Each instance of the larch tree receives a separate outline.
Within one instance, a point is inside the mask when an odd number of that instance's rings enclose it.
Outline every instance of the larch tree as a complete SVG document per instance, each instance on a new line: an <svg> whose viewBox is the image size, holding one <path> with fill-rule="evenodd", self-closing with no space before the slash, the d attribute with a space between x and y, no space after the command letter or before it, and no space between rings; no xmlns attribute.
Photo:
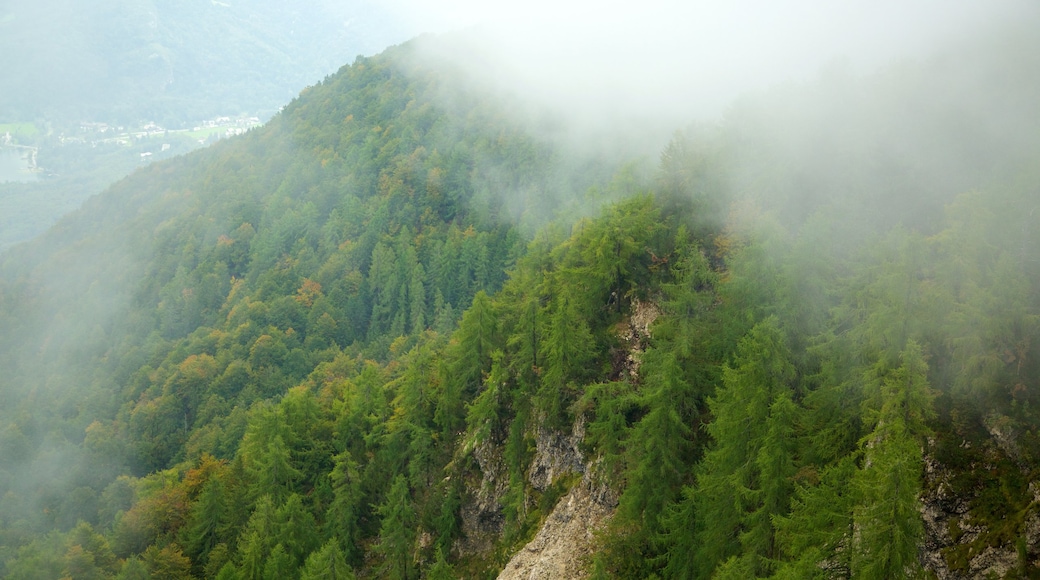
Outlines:
<svg viewBox="0 0 1040 580"><path fill-rule="evenodd" d="M920 564L917 558L918 548L924 531L919 509L919 497L922 490L923 440L928 431L926 423L934 414L932 406L933 396L927 380L927 366L920 345L911 339L901 354L902 365L881 380L880 404L872 432L863 439L864 463L853 479L861 499L854 511L854 520L857 531L851 565L854 576L867 579L901 577L912 577L920 573Z"/></svg>

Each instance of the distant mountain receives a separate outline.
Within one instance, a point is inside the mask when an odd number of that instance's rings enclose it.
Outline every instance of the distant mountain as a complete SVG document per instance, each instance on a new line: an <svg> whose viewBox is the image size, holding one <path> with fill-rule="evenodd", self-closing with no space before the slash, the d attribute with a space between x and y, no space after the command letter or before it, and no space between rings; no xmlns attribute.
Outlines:
<svg viewBox="0 0 1040 580"><path fill-rule="evenodd" d="M1040 572L1040 303L1039 40L1029 22L925 62L904 63L863 78L832 72L809 84L776 88L736 103L722 123L675 134L653 169L588 155L603 145L560 136L554 120L476 81L432 39L415 40L361 59L305 90L264 126L209 148L143 168L95 197L42 236L0 255L0 576L15 578L436 578L529 577L531 571L602 578L766 578L1037 577Z"/></svg>
<svg viewBox="0 0 1040 580"><path fill-rule="evenodd" d="M403 37L401 32L377 3L358 1L309 0L287 3L274 0L102 0L98 2L44 0L37 2L6 2L0 9L0 121L89 120L130 123L149 119L171 127L220 114L261 113L268 116L305 86L315 82L360 54L370 54Z"/></svg>

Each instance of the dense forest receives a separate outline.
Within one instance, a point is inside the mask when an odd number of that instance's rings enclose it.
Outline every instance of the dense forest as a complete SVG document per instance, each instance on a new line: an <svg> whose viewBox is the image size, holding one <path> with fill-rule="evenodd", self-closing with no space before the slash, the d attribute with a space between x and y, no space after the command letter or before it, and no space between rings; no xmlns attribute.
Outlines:
<svg viewBox="0 0 1040 580"><path fill-rule="evenodd" d="M554 121L476 83L448 60L422 57L425 38L355 62L302 93L267 125L212 147L141 169L60 222L45 235L0 256L0 575L11 578L483 578L497 576L580 487L608 510L577 565L593 578L755 578L1040 577L1040 495L1033 482L1040 470L1040 247L1037 40L1025 24L924 62L902 63L862 78L836 70L804 85L778 87L738 102L720 123L678 131L654 161L607 158L554 136Z"/></svg>

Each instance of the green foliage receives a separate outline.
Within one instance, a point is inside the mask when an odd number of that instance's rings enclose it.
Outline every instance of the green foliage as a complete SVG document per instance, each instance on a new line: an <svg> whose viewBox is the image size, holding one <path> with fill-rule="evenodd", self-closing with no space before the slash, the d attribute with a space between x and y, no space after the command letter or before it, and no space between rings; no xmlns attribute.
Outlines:
<svg viewBox="0 0 1040 580"><path fill-rule="evenodd" d="M858 534L851 566L853 573L863 578L889 578L895 576L913 576L920 574L920 565L917 559L918 546L924 533L917 502L922 491L921 474L923 469L922 444L927 431L925 421L933 416L932 397L926 376L927 368L919 344L911 340L901 355L902 365L882 380L880 406L873 431L864 439L864 464L854 479L861 502L854 510L854 521Z"/></svg>
<svg viewBox="0 0 1040 580"><path fill-rule="evenodd" d="M573 163L447 71L425 68L406 45L380 57L364 58L304 94L266 127L204 153L149 168L112 189L37 243L3 256L0 282L0 575L7 577L353 577L491 577L535 532L579 478L618 494L617 511L596 539L590 567L595 577L898 577L920 573L920 499L937 485L969 507L948 526L952 543L941 550L951 570L970 571L970 559L989 548L1017 546L1021 563L1035 556L1023 538L1032 515L1040 398L1031 387L1040 378L1040 273L1032 256L1040 251L1031 212L1037 176L1024 170L1020 182L962 195L949 204L943 220L894 217L914 203L895 199L875 216L841 194L793 177L790 154L757 141L754 118L740 108L718 131L673 140L651 181L628 169L585 198L619 200L574 222L551 200L569 184L594 181L595 171L562 174ZM580 432L585 471L535 464ZM942 468L934 481L922 478L925 454Z"/></svg>
<svg viewBox="0 0 1040 580"><path fill-rule="evenodd" d="M356 577L351 567L347 564L343 554L335 541L329 541L319 550L312 553L308 557L301 573L300 580L351 580Z"/></svg>
<svg viewBox="0 0 1040 580"><path fill-rule="evenodd" d="M378 543L373 550L382 556L382 563L380 567L380 576L396 580L406 580L415 576L415 568L413 557L415 538L414 531L415 513L412 507L406 479L400 475L395 478L384 504L380 506L379 513L382 519Z"/></svg>
<svg viewBox="0 0 1040 580"><path fill-rule="evenodd" d="M669 562L669 573L681 575L708 575L720 565L739 554L741 562L726 564L725 570L746 570L762 576L776 555L772 517L785 513L790 493L790 477L793 473L793 458L789 443L794 411L790 398L790 384L794 370L776 318L769 318L756 326L740 342L734 364L724 369L722 386L708 402L714 420L706 428L715 443L706 453L700 464L695 488L684 501L693 501L694 508L679 511L693 515L696 532L691 536L680 515L672 516L668 533L672 557ZM688 555L691 551L697 555L691 562Z"/></svg>

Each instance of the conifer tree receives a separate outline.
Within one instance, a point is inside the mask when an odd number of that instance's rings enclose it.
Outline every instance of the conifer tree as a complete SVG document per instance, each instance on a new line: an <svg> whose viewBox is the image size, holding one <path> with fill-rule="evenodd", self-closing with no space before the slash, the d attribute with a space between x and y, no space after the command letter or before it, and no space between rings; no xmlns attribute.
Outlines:
<svg viewBox="0 0 1040 580"><path fill-rule="evenodd" d="M779 555L775 539L774 517L787 513L792 489L792 478L795 472L794 457L794 422L797 409L788 392L781 392L771 405L767 419L765 436L754 459L756 472L755 480L744 492L747 512L744 516L740 538L742 557L749 560L747 569L752 570L755 575L762 576L771 571Z"/></svg>
<svg viewBox="0 0 1040 580"><path fill-rule="evenodd" d="M835 576L846 577L850 576L851 539L853 535L853 509L857 502L856 488L851 484L856 469L855 454L846 456L820 473L818 482L809 482L798 487L792 498L789 513L774 518L777 541L784 559L776 573L777 578L829 578Z"/></svg>
<svg viewBox="0 0 1040 580"><path fill-rule="evenodd" d="M439 550L437 552L437 558L432 566L428 570L426 576L427 580L458 580L459 577L451 565L445 559L443 552Z"/></svg>
<svg viewBox="0 0 1040 580"><path fill-rule="evenodd" d="M271 495L275 499L285 498L289 493L295 480L300 476L300 472L293 466L290 451L281 435L276 434L272 437L266 450L258 459L255 472L258 477L253 489L258 493Z"/></svg>
<svg viewBox="0 0 1040 580"><path fill-rule="evenodd" d="M362 555L359 549L361 533L359 523L363 499L360 476L357 464L352 458L349 451L345 451L335 457L335 466L330 475L334 497L326 516L326 537L337 540L346 559L351 562L359 562Z"/></svg>
<svg viewBox="0 0 1040 580"><path fill-rule="evenodd" d="M555 300L555 307L550 317L548 330L541 344L544 369L536 398L536 407L544 416L548 425L554 427L562 427L565 420L564 414L570 398L573 382L587 375L595 353L595 342L587 322L580 310L576 298L565 291Z"/></svg>
<svg viewBox="0 0 1040 580"><path fill-rule="evenodd" d="M116 579L119 580L149 580L149 576L147 567L143 561L137 556L132 556L125 561ZM231 578L222 580L236 580Z"/></svg>
<svg viewBox="0 0 1040 580"><path fill-rule="evenodd" d="M263 577L264 565L269 551L272 546L272 540L277 536L277 514L270 495L260 496L257 501L254 510L240 536L238 551L240 556L241 567L240 572L245 580L257 580Z"/></svg>
<svg viewBox="0 0 1040 580"><path fill-rule="evenodd" d="M353 580L355 576L353 569L348 565L336 541L330 540L319 550L312 553L308 557L301 573L300 580Z"/></svg>
<svg viewBox="0 0 1040 580"><path fill-rule="evenodd" d="M233 563L228 562L221 567L221 568L214 578L217 580L241 580L243 577Z"/></svg>
<svg viewBox="0 0 1040 580"><path fill-rule="evenodd" d="M880 407L877 411L874 430L863 440L864 463L854 480L861 501L854 511L854 520L857 530L852 569L856 577L870 579L915 576L921 571L917 557L918 546L924 532L918 505L922 488L923 440L928 431L926 421L933 416L931 392L927 380L927 367L920 346L911 339L901 355L902 365L883 379L880 392Z"/></svg>
<svg viewBox="0 0 1040 580"><path fill-rule="evenodd" d="M667 505L673 502L680 492L690 446L690 428L683 422L682 414L687 387L684 382L674 353L657 349L646 351L641 370L645 375L643 388L647 393L648 412L633 428L627 444L631 467L628 472L628 484L620 499L619 514L622 518L638 523L646 532L655 533L659 530L659 518Z"/></svg>
<svg viewBox="0 0 1040 580"><path fill-rule="evenodd" d="M380 576L394 580L411 580L414 576L414 564L412 555L414 550L416 517L412 507L406 478L399 474L395 479L384 503L379 508L378 512L382 519L380 528L379 539L373 550L382 556L382 563L379 569Z"/></svg>
<svg viewBox="0 0 1040 580"><path fill-rule="evenodd" d="M227 516L227 507L225 491L225 487L219 476L213 475L205 482L196 502L192 505L187 545L190 553L196 562L205 561L210 551L220 542Z"/></svg>
<svg viewBox="0 0 1040 580"><path fill-rule="evenodd" d="M446 365L442 368L443 380L443 389L435 405L434 420L447 441L463 428L466 415L465 402L470 400L476 395L484 381L484 374L490 370L492 353L500 347L494 305L484 291L478 291L474 297L471 307L464 313L454 337L455 341L448 351Z"/></svg>
<svg viewBox="0 0 1040 580"><path fill-rule="evenodd" d="M292 555L287 552L282 544L278 542L272 550L265 563L263 573L262 580L280 580L291 579L294 577L295 566Z"/></svg>
<svg viewBox="0 0 1040 580"><path fill-rule="evenodd" d="M317 524L312 514L304 505L300 495L293 493L277 511L277 536L285 551L295 566L303 562L307 555L318 546Z"/></svg>
<svg viewBox="0 0 1040 580"><path fill-rule="evenodd" d="M408 293L409 297L409 329L412 334L419 333L426 329L427 325L426 302L427 299L424 281L425 279L425 271L421 263L417 261L411 271Z"/></svg>
<svg viewBox="0 0 1040 580"><path fill-rule="evenodd" d="M740 341L733 366L724 368L723 384L708 403L714 418L707 428L714 441L698 467L695 490L686 494L683 502L694 502L693 509L682 505L676 506L667 535L671 545L668 572L672 575L705 577L711 575L718 565L739 554L751 561L729 563L726 569L763 571L760 559L770 556L773 532L769 520L786 500L783 490L764 489L759 457L766 448L761 464L785 472L788 459L783 456L783 450L769 449L774 442L766 442L772 429L776 434L784 430L789 406L780 402L777 418L772 415L774 403L789 393L793 370L776 317L770 317L757 325ZM680 516L693 517L697 526L693 535Z"/></svg>

